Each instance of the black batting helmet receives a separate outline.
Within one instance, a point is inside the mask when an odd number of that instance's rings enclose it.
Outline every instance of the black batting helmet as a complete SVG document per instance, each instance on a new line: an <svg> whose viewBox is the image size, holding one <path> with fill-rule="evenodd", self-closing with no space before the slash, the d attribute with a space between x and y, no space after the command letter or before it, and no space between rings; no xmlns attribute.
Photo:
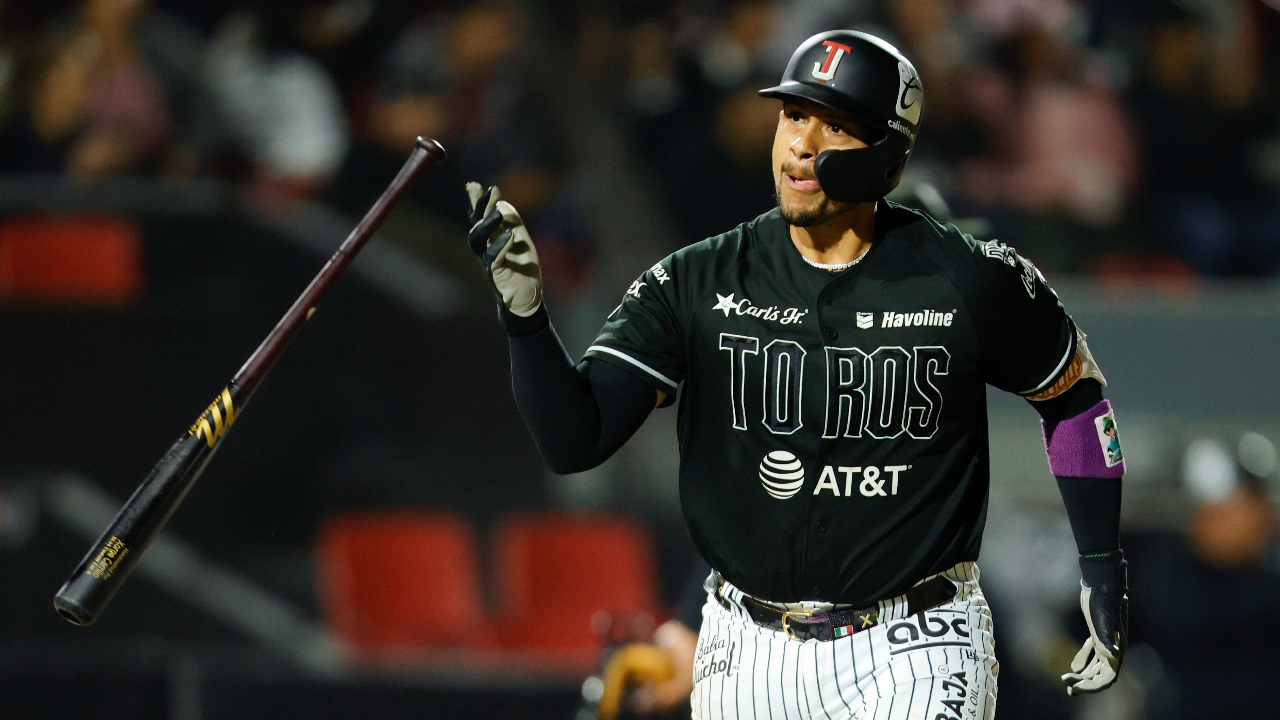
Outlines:
<svg viewBox="0 0 1280 720"><path fill-rule="evenodd" d="M844 202L868 202L882 198L897 186L915 142L923 101L919 76L913 64L890 43L864 32L837 30L817 34L802 43L791 57L780 84L760 91L761 96L783 99L806 99L845 113L874 133L869 146L861 149L824 151L815 159L815 175L827 197Z"/></svg>

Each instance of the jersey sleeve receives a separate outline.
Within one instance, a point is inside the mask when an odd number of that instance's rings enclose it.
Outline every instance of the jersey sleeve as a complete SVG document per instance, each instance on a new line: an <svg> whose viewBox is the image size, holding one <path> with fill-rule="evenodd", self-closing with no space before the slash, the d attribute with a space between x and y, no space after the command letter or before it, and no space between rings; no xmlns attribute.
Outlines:
<svg viewBox="0 0 1280 720"><path fill-rule="evenodd" d="M1071 319L1039 270L1028 260L1006 245L993 240L976 245L977 284L980 308L976 308L974 316L986 381L997 388L1025 396L1035 395L1052 386L1067 369L1076 349L1076 333Z"/></svg>
<svg viewBox="0 0 1280 720"><path fill-rule="evenodd" d="M608 317L597 338L585 353L584 357L610 362L630 372L667 396L664 406L673 402L679 385L686 377L686 363L683 326L679 319L678 305L679 301L678 281L671 269L671 259L667 258L645 271L625 292L621 302Z"/></svg>

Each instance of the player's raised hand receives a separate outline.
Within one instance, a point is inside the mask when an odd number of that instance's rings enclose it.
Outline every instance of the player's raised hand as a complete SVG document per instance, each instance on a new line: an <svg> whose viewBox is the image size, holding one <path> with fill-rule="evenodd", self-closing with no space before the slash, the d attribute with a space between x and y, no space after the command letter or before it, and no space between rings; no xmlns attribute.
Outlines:
<svg viewBox="0 0 1280 720"><path fill-rule="evenodd" d="M484 190L478 182L468 182L466 188L471 205L470 218L472 226L467 237L470 247L480 260L482 266L491 279L496 292L508 310L517 316L528 317L538 310L542 301L542 277L537 253L523 220L513 206L500 199L500 193L496 185Z"/></svg>
<svg viewBox="0 0 1280 720"><path fill-rule="evenodd" d="M1110 687L1115 681L1126 651L1128 626L1127 564L1119 552L1098 561L1082 558L1082 568L1085 572L1080 599L1081 608L1089 628L1090 636L1071 662L1071 673L1061 676L1070 694L1094 693Z"/></svg>

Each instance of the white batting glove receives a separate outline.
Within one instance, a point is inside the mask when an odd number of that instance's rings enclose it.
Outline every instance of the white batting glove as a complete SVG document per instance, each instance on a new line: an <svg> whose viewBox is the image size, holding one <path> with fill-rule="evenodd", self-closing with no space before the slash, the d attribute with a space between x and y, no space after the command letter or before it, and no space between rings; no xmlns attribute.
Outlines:
<svg viewBox="0 0 1280 720"><path fill-rule="evenodd" d="M1110 561L1113 565L1106 574L1110 576L1103 582L1096 582L1092 587L1082 580L1081 587L1080 604L1091 635L1072 660L1071 672L1062 676L1069 695L1099 692L1111 686L1116 680L1127 646L1128 619L1127 562L1120 557Z"/></svg>
<svg viewBox="0 0 1280 720"><path fill-rule="evenodd" d="M468 235L468 243L492 281L496 293L510 313L523 317L533 315L542 304L542 275L536 250L520 215L511 204L501 200L498 188L494 185L486 190L477 182L468 182L466 188L471 206L470 218L472 227Z"/></svg>

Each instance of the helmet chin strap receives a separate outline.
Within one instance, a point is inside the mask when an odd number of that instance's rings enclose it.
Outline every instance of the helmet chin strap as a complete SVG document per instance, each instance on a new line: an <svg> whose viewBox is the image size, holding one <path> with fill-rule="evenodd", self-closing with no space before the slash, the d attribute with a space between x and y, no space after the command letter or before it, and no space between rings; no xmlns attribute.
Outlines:
<svg viewBox="0 0 1280 720"><path fill-rule="evenodd" d="M872 202L881 199L898 185L909 153L907 140L893 133L867 147L847 150L826 150L819 154L814 163L815 175L825 194L833 200L848 203Z"/></svg>

